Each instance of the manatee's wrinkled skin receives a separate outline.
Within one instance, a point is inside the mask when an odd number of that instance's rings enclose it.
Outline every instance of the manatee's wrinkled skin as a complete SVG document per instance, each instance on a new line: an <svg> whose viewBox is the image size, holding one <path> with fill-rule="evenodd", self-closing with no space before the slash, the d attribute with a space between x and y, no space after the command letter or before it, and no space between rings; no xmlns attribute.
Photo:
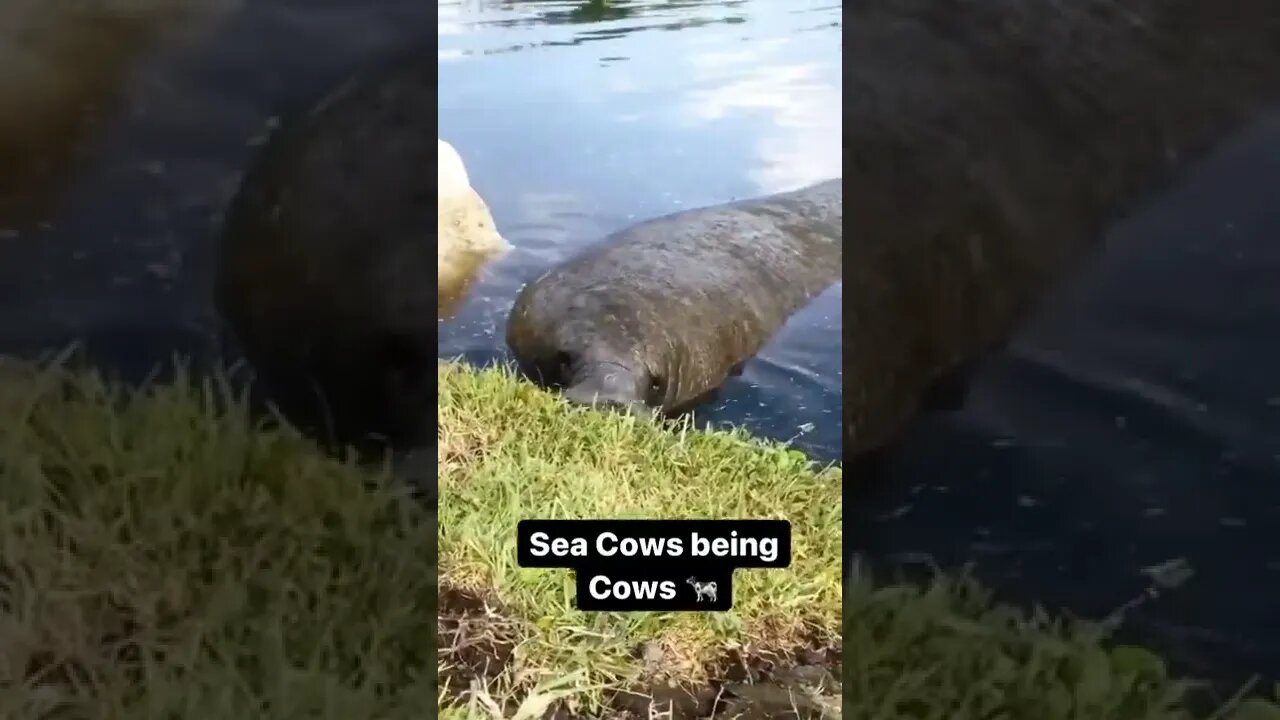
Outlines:
<svg viewBox="0 0 1280 720"><path fill-rule="evenodd" d="M507 341L523 371L535 381L563 389L563 396L573 402L647 412L652 407L675 413L689 407L721 385L733 370L755 354L793 313L841 278L841 180L832 180L788 193L678 213L638 224L614 234L525 286L517 297L509 319Z"/></svg>
<svg viewBox="0 0 1280 720"><path fill-rule="evenodd" d="M928 388L944 375L1002 343L1063 271L1099 240L1106 225L1175 178L1180 170L1280 98L1280 4L1270 0L1239 0L1223 3L1180 0L888 0L850 4L845 20L845 188L853 237L844 293L843 348L845 458L887 443L915 411Z"/></svg>
<svg viewBox="0 0 1280 720"><path fill-rule="evenodd" d="M433 424L435 297L430 294L435 225L436 85L435 57L423 52L406 53L354 75L308 111L281 124L248 172L226 215L216 279L216 303L240 347L280 408L295 422L337 444L362 446L368 441L413 446Z"/></svg>

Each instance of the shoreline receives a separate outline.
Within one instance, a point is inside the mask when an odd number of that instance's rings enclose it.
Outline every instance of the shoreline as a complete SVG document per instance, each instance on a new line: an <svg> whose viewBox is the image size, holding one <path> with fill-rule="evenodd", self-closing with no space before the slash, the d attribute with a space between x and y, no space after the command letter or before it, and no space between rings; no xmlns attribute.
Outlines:
<svg viewBox="0 0 1280 720"><path fill-rule="evenodd" d="M940 578L929 586L883 584L855 571L840 588L838 469L814 466L797 452L735 432L671 431L574 408L504 372L440 364L440 518L383 470L327 458L290 428L265 426L226 386L179 372L172 382L125 390L94 372L0 358L0 614L0 716L37 718L51 712L189 712L212 708L222 717L281 718L316 712L353 717L415 717L434 696L441 718L636 718L674 706L669 717L764 717L932 717L967 720L1003 707L1010 718L1272 718L1280 705L1255 698L1214 714L1193 711L1195 686L1170 675L1159 655L1113 642L1103 626L1001 605L965 578ZM793 522L792 568L737 571L734 610L724 613L581 613L573 609L569 571L514 568L514 522L524 516L663 516L679 501L683 516L788 516ZM608 487L609 493L562 492Z"/></svg>

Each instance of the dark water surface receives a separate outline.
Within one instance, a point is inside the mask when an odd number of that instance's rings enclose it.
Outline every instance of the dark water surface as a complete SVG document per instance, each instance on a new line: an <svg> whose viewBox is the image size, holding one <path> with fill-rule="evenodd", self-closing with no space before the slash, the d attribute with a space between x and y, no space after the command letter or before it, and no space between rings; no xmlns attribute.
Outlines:
<svg viewBox="0 0 1280 720"><path fill-rule="evenodd" d="M1106 249L1064 283L1035 323L981 373L968 406L960 414L922 419L895 451L889 471L869 497L846 490L847 543L882 560L919 553L950 567L969 562L1014 598L1064 606L1093 617L1105 616L1154 585L1143 569L1172 561L1195 572L1185 583L1143 603L1128 615L1130 636L1157 644L1188 670L1230 683L1254 673L1280 677L1280 113L1233 139L1179 183L1112 229Z"/></svg>
<svg viewBox="0 0 1280 720"><path fill-rule="evenodd" d="M457 316L440 324L439 354L484 363L507 358L504 339L507 314L520 287L551 266L623 226L685 209L784 191L840 175L840 4L835 0L740 0L727 2L617 2L601 16L578 2L440 3L440 135L460 150L474 185L489 204L499 229L517 249L488 268ZM760 435L789 440L823 460L840 457L840 286L836 285L795 316L740 376L727 382L714 402L696 412L700 420L746 426Z"/></svg>
<svg viewBox="0 0 1280 720"><path fill-rule="evenodd" d="M47 217L18 225L0 217L0 351L28 354L80 340L96 360L129 378L140 378L176 351L208 360L215 351L215 324L210 302L211 252L221 213L274 116L305 106L356 66L407 41L428 41L435 10L419 0L250 0L173 0L174 5L189 2L205 11L193 19L171 22L162 38L139 56L104 94L112 99L86 98L93 120L79 138L77 169L49 202ZM51 42L59 42L56 3L50 3ZM51 75L48 86L60 87L64 78ZM141 14L153 5L128 6ZM90 51L83 61L97 62Z"/></svg>

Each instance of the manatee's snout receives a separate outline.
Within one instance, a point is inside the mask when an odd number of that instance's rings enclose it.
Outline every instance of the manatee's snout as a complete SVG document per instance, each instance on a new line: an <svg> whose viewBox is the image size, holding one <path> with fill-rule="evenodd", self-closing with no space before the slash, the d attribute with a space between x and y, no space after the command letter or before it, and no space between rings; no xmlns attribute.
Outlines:
<svg viewBox="0 0 1280 720"><path fill-rule="evenodd" d="M568 401L577 405L593 407L642 416L646 414L646 406L640 390L640 379L635 372L621 365L610 363L593 363L577 368L572 379L561 392L562 396Z"/></svg>

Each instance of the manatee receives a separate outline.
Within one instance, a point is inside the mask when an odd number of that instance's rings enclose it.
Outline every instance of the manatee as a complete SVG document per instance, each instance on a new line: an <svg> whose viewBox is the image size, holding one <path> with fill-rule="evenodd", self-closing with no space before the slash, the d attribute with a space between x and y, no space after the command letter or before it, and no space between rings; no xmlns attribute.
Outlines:
<svg viewBox="0 0 1280 720"><path fill-rule="evenodd" d="M429 218L439 203L429 170L441 144L434 132L437 100L435 55L416 50L397 54L352 74L313 106L284 120L252 163L228 209L222 233L215 282L215 303L241 353L248 360L272 401L298 426L336 445L411 447L429 442L425 434L434 424L435 297L428 295L427 252L434 244ZM440 177L458 170L438 167Z"/></svg>
<svg viewBox="0 0 1280 720"><path fill-rule="evenodd" d="M1280 6L1271 0L1241 0L1224 5L1177 0L891 0L852 4L845 12L844 177L854 239L844 282L843 358L845 459L888 444L941 382L950 405L963 404L963 374L1008 340L1054 285L1098 245L1107 226L1177 179L1183 169L1280 100Z"/></svg>
<svg viewBox="0 0 1280 720"><path fill-rule="evenodd" d="M102 118L119 109L132 71L166 34L215 18L220 12L210 4L193 0L152 0L137 5L109 0L87 0L70 4L45 0L5 0L0 3L0 228L28 227L45 220L77 169L89 136Z"/></svg>
<svg viewBox="0 0 1280 720"><path fill-rule="evenodd" d="M447 142L438 139L437 227L438 273L437 318L451 317L468 293L481 268L492 260L510 250L512 246L499 234L487 205L471 185L465 166L458 152Z"/></svg>
<svg viewBox="0 0 1280 720"><path fill-rule="evenodd" d="M841 180L831 180L787 193L671 214L621 230L527 284L519 293L510 315L506 340L523 372L540 384L560 388L566 400L633 412L657 409L673 414L695 406L761 349L786 320L811 299L841 279Z"/></svg>
<svg viewBox="0 0 1280 720"><path fill-rule="evenodd" d="M494 256L462 254L452 258L448 264L439 266L437 298L437 318L442 321L451 319L470 295L473 287L485 268Z"/></svg>

